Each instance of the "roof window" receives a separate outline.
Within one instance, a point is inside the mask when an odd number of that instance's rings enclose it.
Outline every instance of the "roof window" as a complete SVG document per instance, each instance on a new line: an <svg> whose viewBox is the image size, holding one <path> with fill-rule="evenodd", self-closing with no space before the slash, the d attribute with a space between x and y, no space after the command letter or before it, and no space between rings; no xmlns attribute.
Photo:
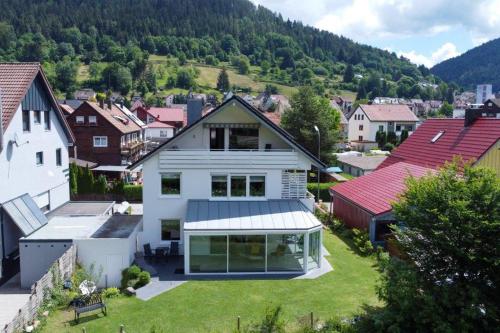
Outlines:
<svg viewBox="0 0 500 333"><path fill-rule="evenodd" d="M445 132L446 131L440 131L431 139L431 143L434 143L440 139L441 137Z"/></svg>

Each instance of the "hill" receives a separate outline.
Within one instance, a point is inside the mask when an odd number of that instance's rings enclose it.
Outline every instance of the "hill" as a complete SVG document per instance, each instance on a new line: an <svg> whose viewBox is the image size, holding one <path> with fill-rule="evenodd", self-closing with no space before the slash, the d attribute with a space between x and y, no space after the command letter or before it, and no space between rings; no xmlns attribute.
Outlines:
<svg viewBox="0 0 500 333"><path fill-rule="evenodd" d="M70 93L83 84L99 90L114 89L126 94L133 90L155 92L166 84L181 89L213 77L215 73L200 73L195 81L186 77L197 72L183 67L191 63L219 68L223 65L232 66L235 82L244 80L236 75L249 76L256 90L269 82L289 87L311 84L320 95L345 90L360 91L363 98L379 94L403 97L426 96L438 99L448 87L442 86L438 92L421 91L419 82L443 83L428 73L428 68L419 67L393 53L358 43L346 38L293 21L285 20L279 15L261 6L256 6L247 0L162 0L55 0L0 1L0 61L41 61L49 74L49 78L59 92ZM159 75L150 59L152 55L177 59L177 65L166 65L167 75ZM77 80L81 73L88 73L88 81ZM183 80L179 85L179 71ZM350 75L344 75L347 69Z"/></svg>
<svg viewBox="0 0 500 333"><path fill-rule="evenodd" d="M446 81L453 81L467 88L473 88L478 84L492 84L495 91L500 89L500 37L474 48L457 57L444 61L431 68L431 72Z"/></svg>

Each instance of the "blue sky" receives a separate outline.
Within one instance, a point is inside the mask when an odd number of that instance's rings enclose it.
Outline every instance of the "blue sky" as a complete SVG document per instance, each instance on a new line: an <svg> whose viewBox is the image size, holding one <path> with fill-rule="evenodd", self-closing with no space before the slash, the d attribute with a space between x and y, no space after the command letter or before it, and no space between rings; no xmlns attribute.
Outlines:
<svg viewBox="0 0 500 333"><path fill-rule="evenodd" d="M356 41L392 51L405 56L415 63L430 67L439 62L458 55L489 40L500 37L500 0L341 0L251 0L256 4L260 4L276 12L281 13L283 17L298 21L351 38Z"/></svg>

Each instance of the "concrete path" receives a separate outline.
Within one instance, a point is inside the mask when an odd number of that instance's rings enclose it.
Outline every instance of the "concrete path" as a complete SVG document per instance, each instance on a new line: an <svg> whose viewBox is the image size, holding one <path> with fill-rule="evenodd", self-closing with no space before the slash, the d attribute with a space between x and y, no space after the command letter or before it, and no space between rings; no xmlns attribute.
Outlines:
<svg viewBox="0 0 500 333"><path fill-rule="evenodd" d="M12 320L17 313L20 308L29 300L30 294L29 290L21 289L20 286L20 275L18 274L12 278L0 287L0 326L2 328Z"/></svg>

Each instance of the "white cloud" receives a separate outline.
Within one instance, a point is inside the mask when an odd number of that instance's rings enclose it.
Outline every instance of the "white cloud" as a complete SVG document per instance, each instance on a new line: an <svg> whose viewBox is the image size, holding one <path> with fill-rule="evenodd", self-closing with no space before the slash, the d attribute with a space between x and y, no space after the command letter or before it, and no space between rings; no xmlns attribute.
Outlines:
<svg viewBox="0 0 500 333"><path fill-rule="evenodd" d="M429 68L436 64L440 62L459 55L459 53L456 47L453 43L448 42L442 45L442 46L432 53L430 57L420 54L414 51L406 52L397 52L398 55L403 56L407 58L414 63L418 64L422 64Z"/></svg>

